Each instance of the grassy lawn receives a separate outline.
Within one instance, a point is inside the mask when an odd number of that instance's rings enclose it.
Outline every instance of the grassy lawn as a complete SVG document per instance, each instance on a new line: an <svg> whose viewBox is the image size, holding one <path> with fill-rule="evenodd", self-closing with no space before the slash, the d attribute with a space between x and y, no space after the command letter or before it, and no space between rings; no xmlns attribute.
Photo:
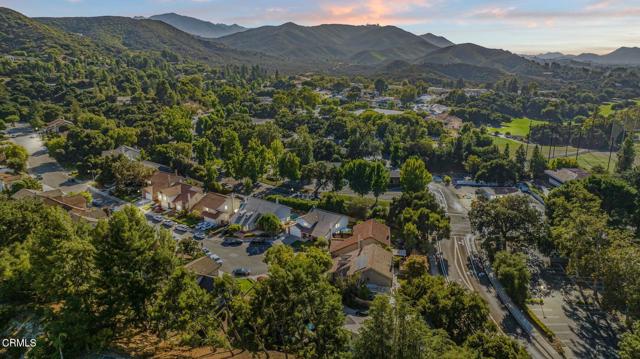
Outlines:
<svg viewBox="0 0 640 359"><path fill-rule="evenodd" d="M499 128L488 128L488 131L493 134L496 131L503 134L509 133L512 135L525 137L529 132L529 125L533 126L546 123L546 121L536 120L530 119L526 117L520 118L515 118L510 122L506 123L502 123Z"/></svg>
<svg viewBox="0 0 640 359"><path fill-rule="evenodd" d="M361 203L363 203L369 206L373 206L375 202L375 198L365 197L361 197L358 195L356 195L338 194L339 197L343 199L347 202L351 202L355 201ZM386 206L388 207L391 203L391 201L387 200L379 199L378 201L378 205L383 207Z"/></svg>
<svg viewBox="0 0 640 359"><path fill-rule="evenodd" d="M595 152L581 153L578 157L578 162L580 166L587 170L588 170L597 165L602 165L606 170L608 161L609 152L603 152L593 151ZM502 152L508 143L509 144L511 156L515 156L515 152L521 143L514 140L497 137L493 137L494 142ZM575 158L576 148L569 146L568 149L565 147L555 147L555 156L553 151L552 153L552 157L556 157L562 156L567 152L574 155L568 157ZM617 158L614 152L611 159L610 172L614 171ZM543 154L547 159L551 146L538 146L541 148ZM531 157L535 145L531 144L528 147L527 159ZM640 153L640 144L636 144L636 153ZM640 163L640 156L636 156L636 164Z"/></svg>
<svg viewBox="0 0 640 359"><path fill-rule="evenodd" d="M604 116L607 116L617 111L613 109L612 108L613 103L604 103L599 106L599 113ZM640 105L640 99L635 99L636 105Z"/></svg>
<svg viewBox="0 0 640 359"><path fill-rule="evenodd" d="M186 225L190 227L194 227L195 225L201 221L201 219L193 218L195 217L185 216L177 216L174 212L174 214L168 216L170 219L177 223Z"/></svg>
<svg viewBox="0 0 640 359"><path fill-rule="evenodd" d="M255 283L253 279L245 278L237 278L239 279L235 279L239 287L243 293L245 293L253 287Z"/></svg>

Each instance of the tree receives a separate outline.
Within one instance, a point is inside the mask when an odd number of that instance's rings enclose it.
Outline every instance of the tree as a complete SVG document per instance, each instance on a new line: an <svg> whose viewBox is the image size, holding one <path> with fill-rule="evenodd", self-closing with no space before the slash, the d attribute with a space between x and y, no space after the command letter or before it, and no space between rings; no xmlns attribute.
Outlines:
<svg viewBox="0 0 640 359"><path fill-rule="evenodd" d="M383 95L386 91L388 89L388 85L386 81L385 80L381 78L377 78L374 82L374 87L377 92L379 95Z"/></svg>
<svg viewBox="0 0 640 359"><path fill-rule="evenodd" d="M528 287L531 277L526 261L526 257L520 253L512 253L505 251L501 251L496 253L493 265L497 278L505 288L506 291L516 304L524 305L528 295Z"/></svg>
<svg viewBox="0 0 640 359"><path fill-rule="evenodd" d="M154 170L137 161L133 161L122 155L115 158L109 156L104 162L105 165L110 167L108 171L113 177L115 185L115 192L119 195L129 195L137 193L140 189L146 185L146 181L153 175Z"/></svg>
<svg viewBox="0 0 640 359"><path fill-rule="evenodd" d="M489 311L487 305L476 292L469 292L454 282L448 283L441 277L425 275L405 282L400 287L400 292L432 328L444 329L456 343L461 344L470 336L479 331L487 328Z"/></svg>
<svg viewBox="0 0 640 359"><path fill-rule="evenodd" d="M14 182L11 186L10 194L14 194L22 189L42 190L42 184L38 180L30 176L26 176L21 179Z"/></svg>
<svg viewBox="0 0 640 359"><path fill-rule="evenodd" d="M506 249L508 245L521 245L527 243L534 243L542 237L545 229L541 214L529 202L526 196L511 195L490 200L482 199L474 200L469 216L472 227L483 238L483 244L491 253Z"/></svg>
<svg viewBox="0 0 640 359"><path fill-rule="evenodd" d="M516 179L516 168L511 160L500 159L496 159L488 162L485 162L481 165L479 170L476 174L475 179L479 181L491 182L495 182L501 185L509 183L514 183Z"/></svg>
<svg viewBox="0 0 640 359"><path fill-rule="evenodd" d="M400 170L400 182L404 192L420 192L425 190L432 179L432 177L422 160L416 157L410 157L405 161Z"/></svg>
<svg viewBox="0 0 640 359"><path fill-rule="evenodd" d="M314 162L310 164L305 166L303 171L308 178L314 180L314 197L318 197L319 190L326 188L329 184L331 180L332 171L333 167L328 163L324 161L320 161L318 162Z"/></svg>
<svg viewBox="0 0 640 359"><path fill-rule="evenodd" d="M292 152L286 152L281 158L278 165L279 169L279 173L281 177L287 178L292 181L296 181L300 179L300 159Z"/></svg>
<svg viewBox="0 0 640 359"><path fill-rule="evenodd" d="M0 154L4 154L7 167L11 168L15 173L23 172L26 170L27 164L28 154L25 148L19 145L14 144L9 142L0 143Z"/></svg>
<svg viewBox="0 0 640 359"><path fill-rule="evenodd" d="M158 231L148 223L138 209L132 206L128 206L123 209L114 213L107 222L100 222L95 229L94 240L94 245L96 249L96 267L99 274L95 284L98 289L97 300L101 311L100 315L106 323L121 323L130 325L136 322L146 319L148 313L147 306L161 283L168 278L173 271L176 263L173 254L175 250L175 242L169 233L165 231Z"/></svg>
<svg viewBox="0 0 640 359"><path fill-rule="evenodd" d="M349 183L349 187L356 193L364 196L372 190L373 178L370 162L361 159L357 159L347 163L344 168L344 173L345 177Z"/></svg>
<svg viewBox="0 0 640 359"><path fill-rule="evenodd" d="M372 163L370 170L372 181L371 188L376 200L374 206L378 203L379 196L386 191L390 181L390 171L385 167L383 163L379 161L376 161Z"/></svg>
<svg viewBox="0 0 640 359"><path fill-rule="evenodd" d="M457 347L447 336L444 332L430 329L414 311L402 296L395 296L393 305L387 296L379 295L374 300L369 311L370 317L364 323L354 343L353 355L354 359L384 358L395 359L421 359L441 357L471 357L472 353Z"/></svg>
<svg viewBox="0 0 640 359"><path fill-rule="evenodd" d="M236 176L240 177L242 169L243 149L236 132L232 130L223 130L221 142L221 156L224 161L225 168L227 175L235 178Z"/></svg>
<svg viewBox="0 0 640 359"><path fill-rule="evenodd" d="M221 320L216 311L216 304L213 297L198 285L195 276L182 267L178 267L171 275L167 282L159 291L150 309L150 317L153 328L164 339L170 331L184 334L183 340L194 346L208 345L217 348L227 346L226 342L220 334L221 330Z"/></svg>
<svg viewBox="0 0 640 359"><path fill-rule="evenodd" d="M517 177L520 181L527 178L527 167L526 169L527 157L526 159L527 154L525 150L524 145L521 144L517 149L515 155L515 161L517 172Z"/></svg>
<svg viewBox="0 0 640 359"><path fill-rule="evenodd" d="M635 359L640 358L640 322L635 322L632 326L630 331L622 334L621 339L619 345L619 349L618 353L621 359Z"/></svg>
<svg viewBox="0 0 640 359"><path fill-rule="evenodd" d="M425 256L410 255L403 264L402 271L405 277L412 279L420 277L424 275L428 274L428 263Z"/></svg>
<svg viewBox="0 0 640 359"><path fill-rule="evenodd" d="M467 339L464 346L472 349L478 353L478 358L490 358L513 359L529 359L530 357L525 348L513 339L495 332L481 331L481 332L474 334Z"/></svg>
<svg viewBox="0 0 640 359"><path fill-rule="evenodd" d="M547 161L543 155L538 145L536 145L533 150L531 158L529 162L529 171L534 178L539 179L544 176L544 172L547 168Z"/></svg>
<svg viewBox="0 0 640 359"><path fill-rule="evenodd" d="M265 213L258 219L257 224L258 228L267 233L273 236L273 235L277 234L282 231L282 224L279 218L275 214L271 213Z"/></svg>
<svg viewBox="0 0 640 359"><path fill-rule="evenodd" d="M414 86L408 85L403 87L401 90L400 96L400 100L403 105L405 105L409 103L414 101L417 97L417 90Z"/></svg>
<svg viewBox="0 0 640 359"><path fill-rule="evenodd" d="M618 151L617 156L618 160L616 164L616 172L621 173L631 169L634 164L636 154L633 139L633 135L628 135L622 145Z"/></svg>
<svg viewBox="0 0 640 359"><path fill-rule="evenodd" d="M483 162L482 161L478 156L474 155L469 155L465 161L464 163L464 167L467 172L475 176L475 175L479 170Z"/></svg>
<svg viewBox="0 0 640 359"><path fill-rule="evenodd" d="M348 335L343 327L344 321L341 299L338 289L330 284L326 275L332 264L331 257L321 249L311 247L304 252L295 253L291 247L284 245L271 247L266 253L265 260L268 266L268 276L263 280L257 282L254 288L254 293L244 308L244 313L237 322L238 332L251 333L250 339L255 342L256 347L278 350L287 353L292 353L301 358L335 358L346 349Z"/></svg>

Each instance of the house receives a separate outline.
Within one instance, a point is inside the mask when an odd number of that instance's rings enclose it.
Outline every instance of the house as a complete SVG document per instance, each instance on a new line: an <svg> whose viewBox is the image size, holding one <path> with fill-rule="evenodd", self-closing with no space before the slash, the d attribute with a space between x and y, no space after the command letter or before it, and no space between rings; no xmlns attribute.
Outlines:
<svg viewBox="0 0 640 359"><path fill-rule="evenodd" d="M53 121L48 123L42 130L45 134L58 133L65 132L69 127L73 126L73 123L67 120L61 119L57 119Z"/></svg>
<svg viewBox="0 0 640 359"><path fill-rule="evenodd" d="M147 182L147 186L142 189L142 194L145 199L149 200L158 201L158 194L160 190L168 188L184 181L185 178L176 174L158 171L152 175Z"/></svg>
<svg viewBox="0 0 640 359"><path fill-rule="evenodd" d="M389 173L390 173L389 184L390 187L396 187L400 186L400 169L396 168L395 169L391 169Z"/></svg>
<svg viewBox="0 0 640 359"><path fill-rule="evenodd" d="M257 225L257 220L264 214L271 213L277 216L283 224L287 222L291 215L291 208L287 206L253 197L248 197L240 206L239 210L233 215L230 221L231 224L239 224L243 231L251 231L256 229Z"/></svg>
<svg viewBox="0 0 640 359"><path fill-rule="evenodd" d="M99 220L108 218L108 214L102 209L88 206L87 200L82 194L66 195L59 189L48 191L40 191L29 189L22 189L12 195L12 199L37 198L41 200L45 205L52 206L56 206L61 208L68 212L72 219L77 220L83 220L93 225L97 224Z"/></svg>
<svg viewBox="0 0 640 359"><path fill-rule="evenodd" d="M339 239L335 238L331 241L330 250L332 257L336 257L353 251L359 248L365 247L374 244L390 247L390 228L387 226L372 219L358 224L353 227L352 235L348 238L344 239Z"/></svg>
<svg viewBox="0 0 640 359"><path fill-rule="evenodd" d="M212 291L214 286L214 279L219 276L219 269L221 265L217 263L207 256L203 256L190 262L185 265L185 269L195 274L196 276L197 282L200 287L208 291Z"/></svg>
<svg viewBox="0 0 640 359"><path fill-rule="evenodd" d="M376 244L366 246L358 247L351 251L340 255L334 258L333 264L331 272L334 276L346 278L358 275L360 281L366 285L369 289L375 292L387 292L392 287L393 281L393 256L391 252L381 246Z"/></svg>
<svg viewBox="0 0 640 359"><path fill-rule="evenodd" d="M101 156L102 157L114 156L123 155L130 160L135 161L139 161L141 158L141 150L136 148L124 145L121 145L115 149L111 150L102 151Z"/></svg>
<svg viewBox="0 0 640 359"><path fill-rule="evenodd" d="M228 196L212 192L208 192L198 201L192 209L194 211L198 211L205 221L213 223L217 225L228 223L232 215L239 210L240 204L240 200L232 196Z"/></svg>
<svg viewBox="0 0 640 359"><path fill-rule="evenodd" d="M4 173L0 173L0 192L6 191L10 191L14 183L22 179L23 177L22 175L16 174Z"/></svg>
<svg viewBox="0 0 640 359"><path fill-rule="evenodd" d="M555 170L545 170L545 174L548 176L548 180L551 185L555 187L560 186L565 183L573 180L577 180L588 177L591 174L579 168L562 168Z"/></svg>
<svg viewBox="0 0 640 359"><path fill-rule="evenodd" d="M185 210L190 211L201 199L204 195L203 189L199 187L194 186L181 182L165 188L161 189L157 192L157 199L161 207L166 210L170 210L181 211Z"/></svg>
<svg viewBox="0 0 640 359"><path fill-rule="evenodd" d="M304 240L311 239L316 239L322 237L329 240L337 233L347 228L349 220L347 216L315 208L308 213L296 219L296 223L288 228L288 233L291 235Z"/></svg>
<svg viewBox="0 0 640 359"><path fill-rule="evenodd" d="M125 145L121 145L117 149L102 151L101 156L102 157L114 156L123 155L127 158L132 161L137 161L146 167L159 171L170 173L173 171L170 167L147 160L142 160L142 150L137 148Z"/></svg>

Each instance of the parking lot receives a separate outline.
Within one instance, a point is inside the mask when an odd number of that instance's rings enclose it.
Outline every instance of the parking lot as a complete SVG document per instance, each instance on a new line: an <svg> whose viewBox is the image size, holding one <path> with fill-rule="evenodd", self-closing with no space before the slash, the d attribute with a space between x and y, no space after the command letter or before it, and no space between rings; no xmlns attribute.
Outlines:
<svg viewBox="0 0 640 359"><path fill-rule="evenodd" d="M279 239L263 242L265 243L256 243L255 238L253 244L251 238L236 244L229 244L224 242L224 237L207 235L205 239L199 241L203 247L208 249L210 253L218 256L223 260L220 270L225 273L231 274L234 269L239 268L245 268L249 270L251 277L262 275L267 273L267 266L264 262L265 253L271 246L283 243ZM170 228L163 226L163 222L153 217L159 215L152 212L147 212L145 215L149 223L155 227L160 228L164 228L170 230L176 241L186 238L192 237L196 231L190 228L188 231L179 231L177 226ZM168 217L160 215L166 219Z"/></svg>
<svg viewBox="0 0 640 359"><path fill-rule="evenodd" d="M279 240L269 241L259 244L253 243L249 240L244 241L240 244L230 245L224 243L224 237L217 236L212 238L208 238L202 241L203 246L223 259L223 262L220 270L226 273L230 273L237 268L244 268L248 269L253 277L265 274L267 273L267 266L264 262L265 253L270 247L283 243Z"/></svg>
<svg viewBox="0 0 640 359"><path fill-rule="evenodd" d="M577 285L564 271L563 267L557 264L553 264L541 268L536 276L532 290L534 297L545 299L542 304L533 304L529 306L542 322L554 332L564 348L566 358L613 358L617 357L615 350L620 329L620 323L597 306L594 294L586 285Z"/></svg>

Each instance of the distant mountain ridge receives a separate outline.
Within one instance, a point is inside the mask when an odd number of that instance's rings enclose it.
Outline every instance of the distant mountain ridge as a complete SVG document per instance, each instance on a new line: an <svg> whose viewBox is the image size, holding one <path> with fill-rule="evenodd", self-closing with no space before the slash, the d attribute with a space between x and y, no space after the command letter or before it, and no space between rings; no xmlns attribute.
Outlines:
<svg viewBox="0 0 640 359"><path fill-rule="evenodd" d="M351 25L329 24L314 26L302 26L291 22L276 26L263 26L216 39L230 47L245 50L259 51L293 61L302 61L316 63L345 63L359 65L374 65L395 60L412 60L437 49L438 47L413 34L394 26L363 25L359 26Z"/></svg>
<svg viewBox="0 0 640 359"><path fill-rule="evenodd" d="M566 55L559 52L555 52L530 56L533 59L547 61L565 61L569 60L573 61L590 63L602 65L625 65L640 66L640 47L622 47L604 55L600 55L592 53L584 53L577 55Z"/></svg>
<svg viewBox="0 0 640 359"><path fill-rule="evenodd" d="M167 13L163 14L155 15L149 17L149 19L162 21L180 30L193 35L205 38L216 38L248 30L244 27L236 24L229 25L220 23L213 23L195 18L177 14L175 13Z"/></svg>
<svg viewBox="0 0 640 359"><path fill-rule="evenodd" d="M431 33L425 33L427 34L419 35L428 42L438 47L446 47L455 45L454 43L442 36L435 35Z"/></svg>
<svg viewBox="0 0 640 359"><path fill-rule="evenodd" d="M244 51L230 48L214 41L193 36L161 21L145 19L135 19L127 17L109 16L95 17L38 18L33 18L37 22L70 33L77 34L90 39L99 46L114 52L129 50L140 51L154 51L161 52L165 50L171 51L178 55L189 59L212 64L257 64L274 66L280 63L279 60L267 55L253 51ZM0 24L0 33L3 28Z"/></svg>

